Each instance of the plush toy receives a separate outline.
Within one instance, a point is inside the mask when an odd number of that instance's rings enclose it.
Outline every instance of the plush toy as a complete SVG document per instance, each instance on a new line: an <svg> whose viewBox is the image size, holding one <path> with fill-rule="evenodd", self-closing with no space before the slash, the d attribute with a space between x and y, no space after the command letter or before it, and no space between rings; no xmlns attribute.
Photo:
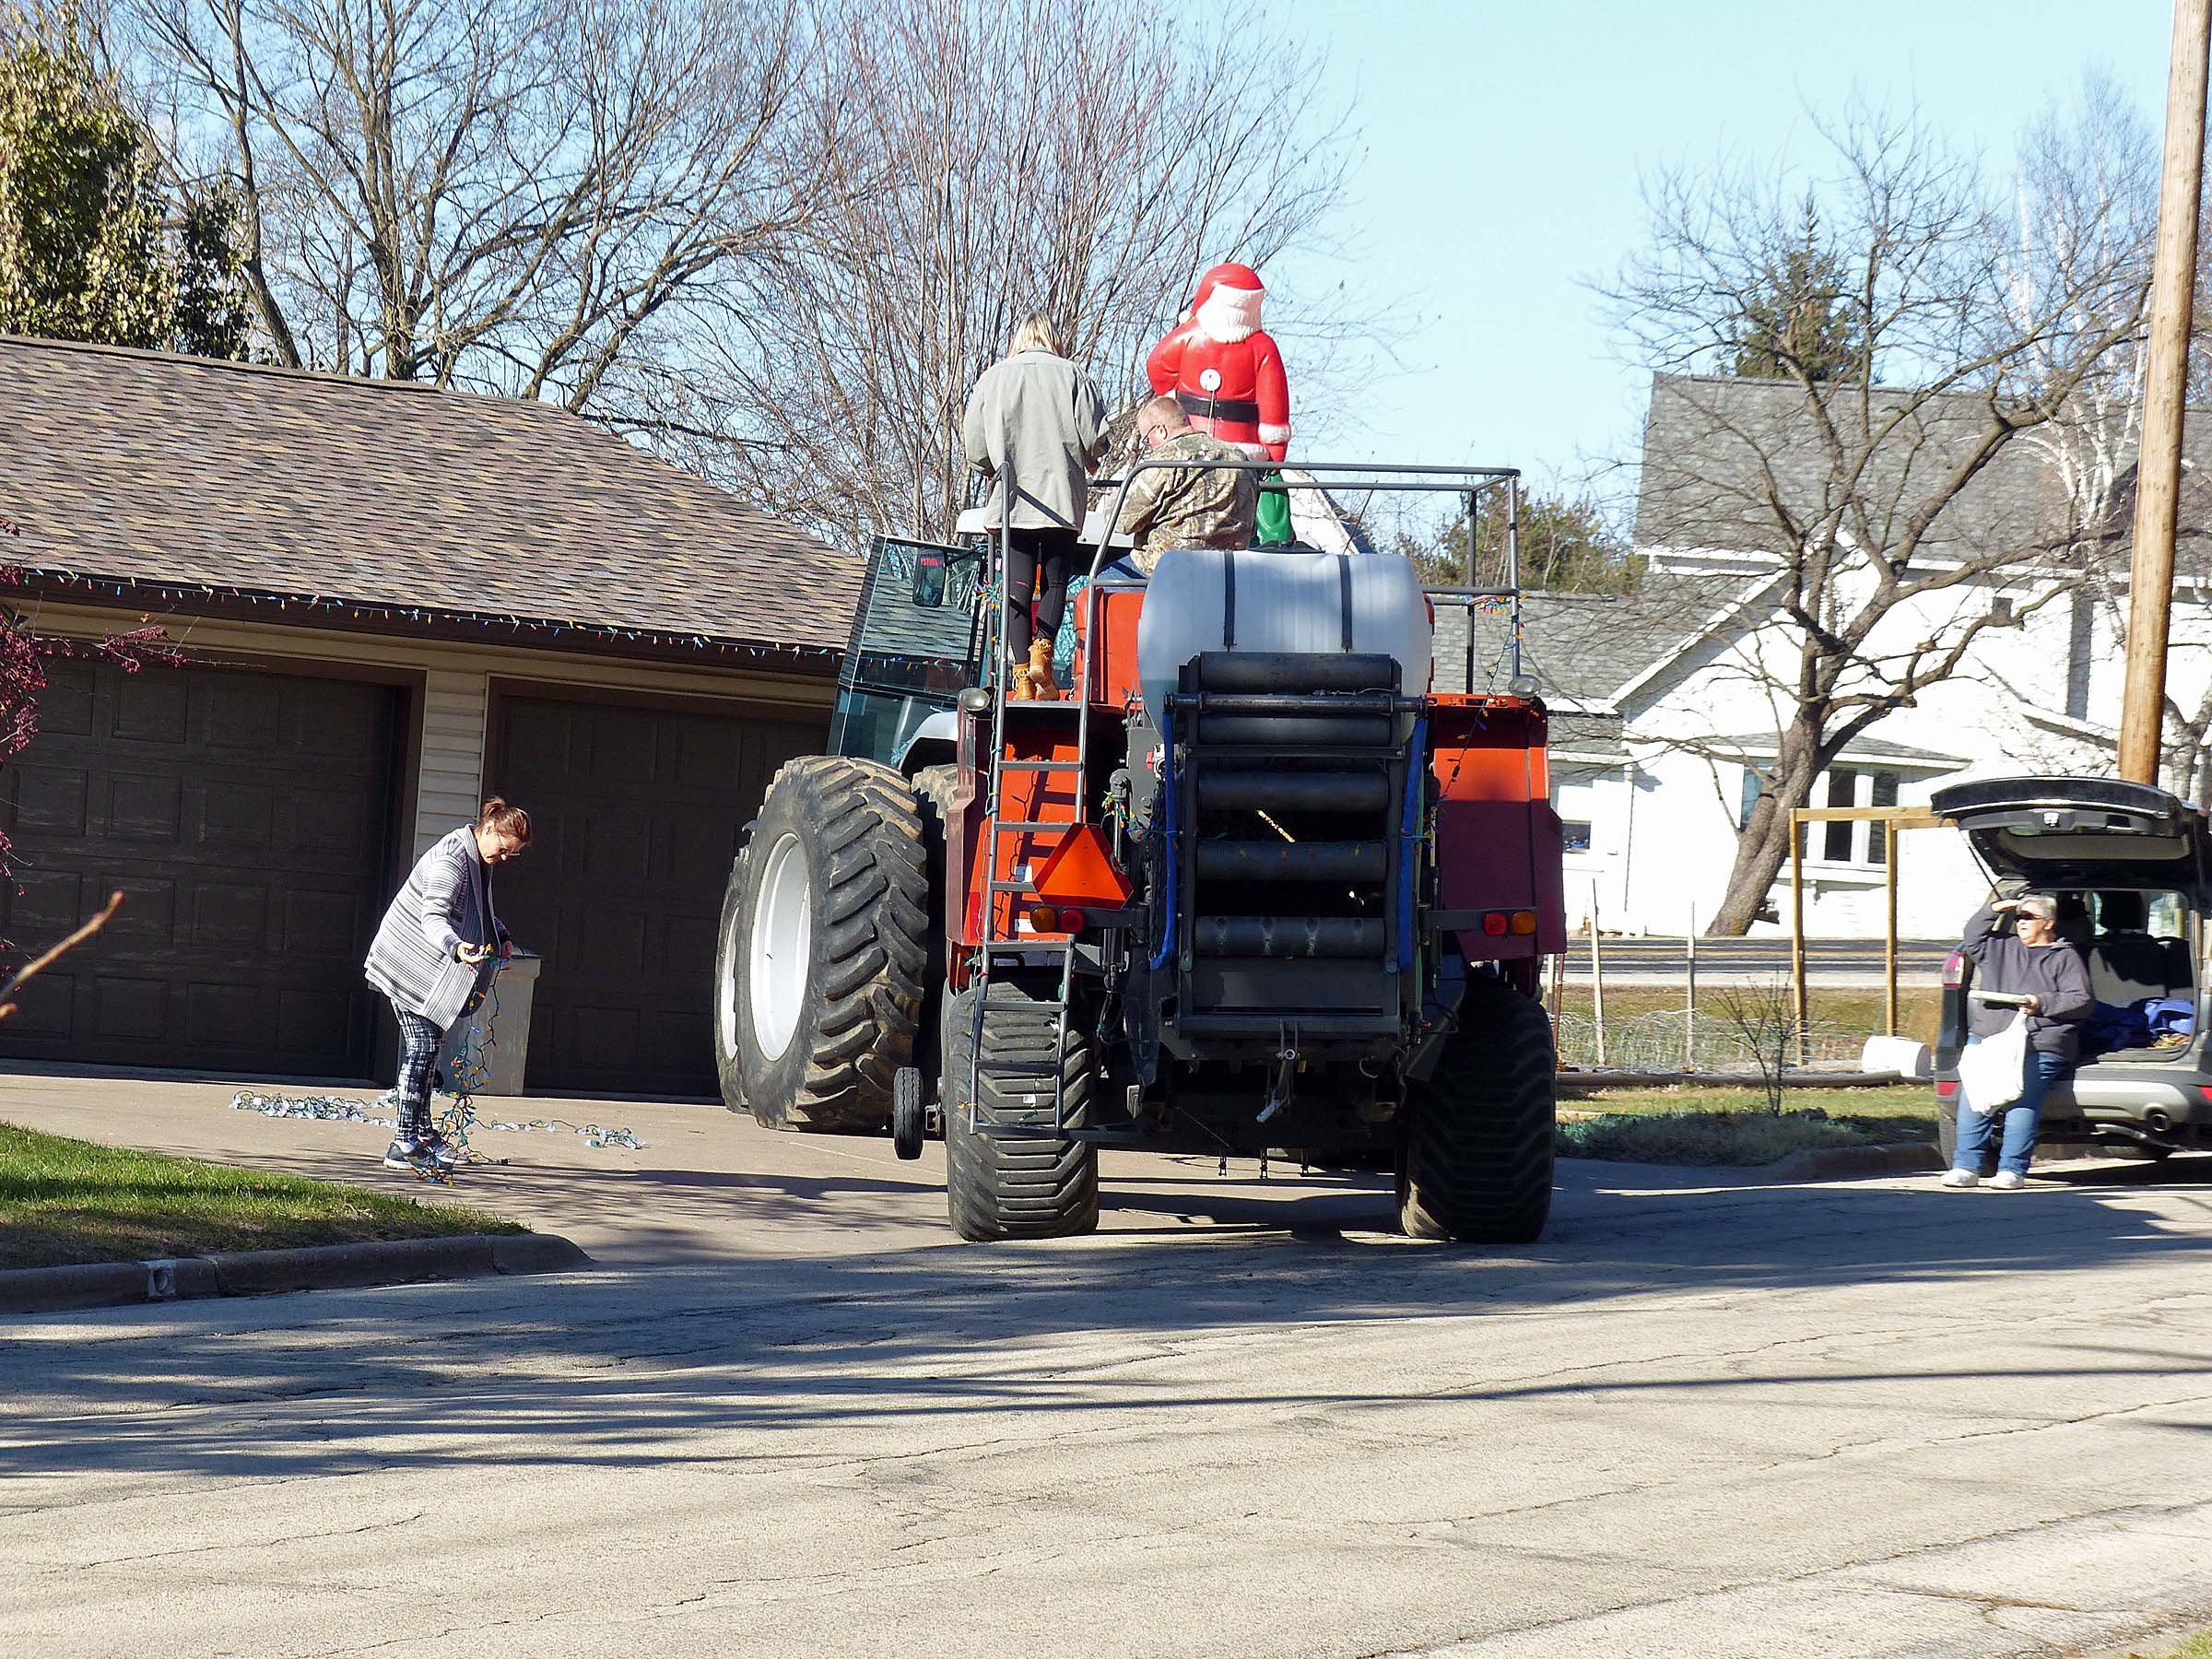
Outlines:
<svg viewBox="0 0 2212 1659"><path fill-rule="evenodd" d="M1260 327L1265 290L1256 271L1241 264L1224 263L1206 272L1182 321L1150 351L1146 366L1154 393L1175 395L1196 428L1240 448L1253 458L1282 462L1291 434L1287 375L1276 342ZM1258 537L1264 545L1290 539L1288 496L1278 488L1261 490Z"/></svg>

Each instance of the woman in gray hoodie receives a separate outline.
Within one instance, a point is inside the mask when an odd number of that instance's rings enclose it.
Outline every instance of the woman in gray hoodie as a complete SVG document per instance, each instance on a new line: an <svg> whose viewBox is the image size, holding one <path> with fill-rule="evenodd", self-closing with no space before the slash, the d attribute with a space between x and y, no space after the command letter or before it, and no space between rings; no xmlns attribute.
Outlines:
<svg viewBox="0 0 2212 1659"><path fill-rule="evenodd" d="M383 1161L394 1169L415 1169L428 1162L449 1167L458 1156L430 1124L429 1110L432 1068L444 1034L472 999L487 962L508 952L512 944L492 906L492 870L523 852L531 841L528 813L495 796L485 803L476 822L452 830L425 853L386 912L365 964L365 978L391 999L401 1030L401 1051L396 1088L400 1124Z"/></svg>

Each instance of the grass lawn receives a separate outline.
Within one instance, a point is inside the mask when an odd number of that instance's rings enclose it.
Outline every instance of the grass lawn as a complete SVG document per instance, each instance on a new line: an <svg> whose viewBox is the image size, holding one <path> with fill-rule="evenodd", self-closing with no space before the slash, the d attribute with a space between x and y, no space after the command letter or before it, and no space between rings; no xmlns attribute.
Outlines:
<svg viewBox="0 0 2212 1659"><path fill-rule="evenodd" d="M101 1146L0 1124L0 1269L479 1232L523 1232L528 1230L480 1211L337 1183Z"/></svg>
<svg viewBox="0 0 2212 1659"><path fill-rule="evenodd" d="M1936 1107L1926 1085L1786 1093L1781 1116L1769 1112L1763 1090L1689 1084L1665 1088L1598 1090L1583 1096L1561 1096L1561 1109L1599 1112L1599 1117L1560 1124L1558 1139L1560 1155L1666 1164L1760 1166L1808 1148L1934 1140Z"/></svg>

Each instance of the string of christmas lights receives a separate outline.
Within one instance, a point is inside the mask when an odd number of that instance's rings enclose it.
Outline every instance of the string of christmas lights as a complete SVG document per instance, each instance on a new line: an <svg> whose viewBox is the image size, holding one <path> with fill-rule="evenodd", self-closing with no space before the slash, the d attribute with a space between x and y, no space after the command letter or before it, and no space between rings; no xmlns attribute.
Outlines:
<svg viewBox="0 0 2212 1659"><path fill-rule="evenodd" d="M833 647L782 643L753 644L692 631L658 629L567 619L534 618L433 606L380 603L316 594L302 596L222 583L156 582L93 575L49 567L19 566L22 575L67 590L78 589L135 603L242 602L252 608L270 607L282 614L294 610L342 612L354 618L478 627L488 631L503 626L512 632L559 636L572 632L591 638L664 647L686 647L759 661L780 657L833 657L841 653Z"/></svg>

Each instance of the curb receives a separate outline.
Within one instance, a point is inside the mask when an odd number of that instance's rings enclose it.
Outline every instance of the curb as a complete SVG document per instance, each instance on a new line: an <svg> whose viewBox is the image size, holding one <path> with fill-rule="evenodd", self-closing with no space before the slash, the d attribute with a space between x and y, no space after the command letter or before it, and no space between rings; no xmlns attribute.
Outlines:
<svg viewBox="0 0 2212 1659"><path fill-rule="evenodd" d="M594 1265L581 1248L557 1234L476 1235L359 1242L325 1246L0 1271L0 1316L206 1298L399 1284L425 1280L571 1271Z"/></svg>

